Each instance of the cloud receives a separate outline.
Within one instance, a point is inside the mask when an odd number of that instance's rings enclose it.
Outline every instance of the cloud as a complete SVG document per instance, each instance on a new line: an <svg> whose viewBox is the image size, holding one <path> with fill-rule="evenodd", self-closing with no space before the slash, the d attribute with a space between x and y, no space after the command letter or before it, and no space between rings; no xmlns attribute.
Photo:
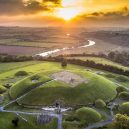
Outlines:
<svg viewBox="0 0 129 129"><path fill-rule="evenodd" d="M116 18L127 17L129 15L129 11L128 7L125 7L121 8L122 9L116 11L102 12L95 12L90 14L82 15L82 17L90 17L103 18L110 18L108 19L112 18Z"/></svg>
<svg viewBox="0 0 129 129"><path fill-rule="evenodd" d="M60 0L0 0L0 15L12 15L25 14L29 14L36 13L40 11L52 11L55 7L60 6Z"/></svg>
<svg viewBox="0 0 129 129"><path fill-rule="evenodd" d="M111 11L103 12L100 11L87 14L86 13L78 16L74 19L73 19L72 23L73 22L77 25L88 26L86 25L91 26L106 26L104 27L113 26L119 26L117 27L124 26L129 26L129 7L124 7L122 8L121 8L115 11Z"/></svg>

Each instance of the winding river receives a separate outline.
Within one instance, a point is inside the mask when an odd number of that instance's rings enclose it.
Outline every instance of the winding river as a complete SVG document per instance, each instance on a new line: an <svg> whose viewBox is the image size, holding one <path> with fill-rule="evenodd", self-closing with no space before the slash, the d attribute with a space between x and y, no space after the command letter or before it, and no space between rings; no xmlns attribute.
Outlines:
<svg viewBox="0 0 129 129"><path fill-rule="evenodd" d="M79 49L88 47L92 46L96 44L94 41L90 40L87 41L90 43L82 46L76 47L67 48L57 49L45 52L38 54L36 54L36 55L44 57L48 56L55 53L67 50Z"/></svg>

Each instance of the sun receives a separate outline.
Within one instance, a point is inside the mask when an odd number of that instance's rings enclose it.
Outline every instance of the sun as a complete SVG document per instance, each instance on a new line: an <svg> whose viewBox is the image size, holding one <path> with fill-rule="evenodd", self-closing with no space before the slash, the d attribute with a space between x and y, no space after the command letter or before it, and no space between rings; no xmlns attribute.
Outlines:
<svg viewBox="0 0 129 129"><path fill-rule="evenodd" d="M79 14L78 10L73 8L63 8L59 9L56 15L57 15L57 17L63 18L65 20L69 20L75 17Z"/></svg>

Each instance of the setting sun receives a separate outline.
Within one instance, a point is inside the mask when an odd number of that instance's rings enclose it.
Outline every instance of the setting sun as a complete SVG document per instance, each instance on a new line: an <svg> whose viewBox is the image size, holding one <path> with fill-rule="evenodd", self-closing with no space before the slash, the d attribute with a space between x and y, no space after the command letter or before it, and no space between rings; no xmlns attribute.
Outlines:
<svg viewBox="0 0 129 129"><path fill-rule="evenodd" d="M73 18L79 14L78 10L71 8L62 8L57 12L57 16L64 19L65 20L69 20Z"/></svg>

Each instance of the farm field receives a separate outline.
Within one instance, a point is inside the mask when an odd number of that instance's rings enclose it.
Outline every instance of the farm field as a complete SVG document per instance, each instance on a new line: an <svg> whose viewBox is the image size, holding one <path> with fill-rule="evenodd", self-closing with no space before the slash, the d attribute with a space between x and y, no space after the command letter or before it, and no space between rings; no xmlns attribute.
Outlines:
<svg viewBox="0 0 129 129"><path fill-rule="evenodd" d="M92 40L96 42L96 45L87 48L83 48L72 50L66 50L59 53L60 54L69 54L80 53L78 54L85 53L97 53L101 52L108 53L109 51L116 50L121 50L119 51L126 50L127 52L128 46L127 42L126 44L125 42L123 46L122 42L126 41L126 39L122 41L117 37L115 37L119 39L112 39L111 41L106 38L101 39L100 36L103 33L100 31L96 32L99 34L95 35L96 31L92 30L76 28L71 28L66 30L65 28L36 28L8 27L2 27L0 30L0 52L1 54L20 55L33 55L56 49L58 49L70 47L74 47L84 45L86 45L88 40ZM119 34L123 39L128 37L122 35L123 31L119 31ZM112 31L107 31L107 32L103 34L106 35L106 33L109 37ZM121 44L117 44L118 40L120 40ZM116 33L118 33L117 30Z"/></svg>
<svg viewBox="0 0 129 129"><path fill-rule="evenodd" d="M101 64L108 65L120 68L124 70L129 70L129 67L123 66L121 64L113 62L107 59L98 57L86 57L82 56L84 57L80 57L76 56L78 57L67 57L67 59L79 59L85 61L90 60L88 61L93 61L98 64Z"/></svg>

